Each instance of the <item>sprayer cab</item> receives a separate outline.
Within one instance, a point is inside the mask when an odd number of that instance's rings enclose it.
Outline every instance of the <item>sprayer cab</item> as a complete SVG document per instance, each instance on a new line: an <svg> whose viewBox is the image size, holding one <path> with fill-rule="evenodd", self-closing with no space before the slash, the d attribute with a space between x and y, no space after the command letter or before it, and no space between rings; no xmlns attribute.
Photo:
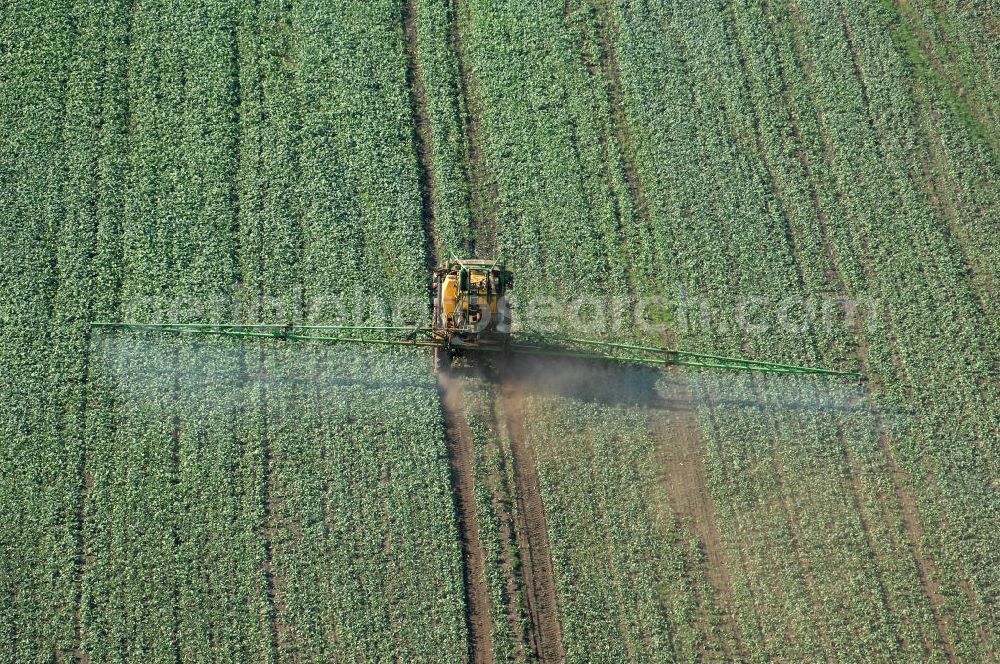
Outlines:
<svg viewBox="0 0 1000 664"><path fill-rule="evenodd" d="M460 353L466 349L471 350L484 347L504 347L509 343L511 332L511 316L506 297L513 284L513 274L505 269L499 260L461 259L453 258L443 263L433 271L433 309L432 334L451 352Z"/></svg>

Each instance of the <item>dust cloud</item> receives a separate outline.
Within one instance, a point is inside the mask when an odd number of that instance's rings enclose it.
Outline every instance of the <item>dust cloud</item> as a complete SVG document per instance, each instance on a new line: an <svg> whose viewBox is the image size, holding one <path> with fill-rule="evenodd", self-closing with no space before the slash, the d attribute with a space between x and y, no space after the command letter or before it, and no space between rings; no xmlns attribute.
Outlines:
<svg viewBox="0 0 1000 664"><path fill-rule="evenodd" d="M612 406L678 410L691 410L700 405L708 405L723 411L752 409L762 413L796 411L806 413L869 413L874 407L863 386L851 381L834 377L729 373L676 367L664 368L571 358L515 355L497 359L494 370L487 373L487 378L495 382L516 384L523 391Z"/></svg>

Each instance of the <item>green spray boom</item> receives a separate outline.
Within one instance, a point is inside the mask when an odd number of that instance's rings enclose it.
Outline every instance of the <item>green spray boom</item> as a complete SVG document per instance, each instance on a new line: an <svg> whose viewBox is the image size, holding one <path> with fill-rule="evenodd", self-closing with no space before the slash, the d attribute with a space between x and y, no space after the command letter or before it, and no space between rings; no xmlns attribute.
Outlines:
<svg viewBox="0 0 1000 664"><path fill-rule="evenodd" d="M555 335L533 335L520 340L513 334L501 344L489 344L456 346L450 334L442 334L439 328L422 326L352 326L346 325L244 324L177 323L144 324L93 322L92 329L134 333L207 336L346 344L424 347L451 353L513 354L609 361L650 366L675 366L769 374L829 376L863 381L865 377L860 373L669 349L660 347L612 342Z"/></svg>

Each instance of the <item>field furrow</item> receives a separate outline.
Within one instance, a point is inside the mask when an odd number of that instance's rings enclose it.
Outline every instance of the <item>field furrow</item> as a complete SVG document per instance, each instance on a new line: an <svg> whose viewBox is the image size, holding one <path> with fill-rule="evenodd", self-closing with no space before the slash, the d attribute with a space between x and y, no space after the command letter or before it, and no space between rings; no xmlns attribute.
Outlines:
<svg viewBox="0 0 1000 664"><path fill-rule="evenodd" d="M473 239L471 221L473 178L479 172L470 168L471 118L468 111L466 75L459 57L461 49L456 3L445 0L416 0L406 5L408 45L412 75L421 85L423 94L417 96L424 117L417 129L423 136L420 154L427 170L426 181L431 186L430 199L435 222L433 231L436 244L436 254L446 256L453 252L465 253L471 250Z"/></svg>
<svg viewBox="0 0 1000 664"><path fill-rule="evenodd" d="M565 657L562 641L562 628L559 621L559 613L552 559L549 547L549 532L534 459L525 433L523 395L512 392L500 394L498 408L503 418L510 444L512 469L516 501L518 548L523 571L527 610L530 616L532 628L533 649L540 662L559 662Z"/></svg>
<svg viewBox="0 0 1000 664"><path fill-rule="evenodd" d="M492 618L488 597L486 561L480 531L475 476L475 441L466 417L464 399L461 385L447 374L442 374L439 379L451 470L451 479L458 516L459 528L463 551L466 607L466 612L470 635L470 647L469 662L494 662L494 652Z"/></svg>
<svg viewBox="0 0 1000 664"><path fill-rule="evenodd" d="M474 442L475 457L476 508L481 538L486 556L485 576L489 591L493 630L494 655L497 661L530 661L537 649L537 631L527 606L528 591L522 569L525 562L521 556L517 525L519 514L516 497L517 488L509 432L500 413L495 384L497 376L487 371L477 371L461 380L465 413Z"/></svg>

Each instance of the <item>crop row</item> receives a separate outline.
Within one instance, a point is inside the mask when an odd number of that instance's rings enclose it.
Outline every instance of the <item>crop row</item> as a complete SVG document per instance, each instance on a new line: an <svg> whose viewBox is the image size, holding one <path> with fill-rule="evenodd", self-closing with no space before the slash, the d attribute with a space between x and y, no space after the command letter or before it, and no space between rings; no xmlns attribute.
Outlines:
<svg viewBox="0 0 1000 664"><path fill-rule="evenodd" d="M284 349L262 352L256 365L266 380L261 389L262 439L267 443L270 473L266 525L271 533L271 566L279 658L302 656L310 659L459 658L465 650L461 570L437 398L423 355ZM399 11L391 3L286 8L279 3L262 7L258 34L247 36L261 48L249 84L251 107L273 132L261 131L259 154L251 143L245 153L256 161L241 180L255 205L241 209L240 232L260 253L247 255L244 270L255 274L262 318L301 316L326 323L358 306L375 319L384 313L366 306L380 299L422 298L423 239Z"/></svg>
<svg viewBox="0 0 1000 664"><path fill-rule="evenodd" d="M60 437L63 401L74 400L81 377L69 349L76 337L52 332L56 323L78 314L69 292L59 297L59 269L75 270L77 265L67 262L79 235L60 242L64 216L63 195L66 178L62 140L63 121L69 102L64 84L73 60L72 31L65 3L20 3L5 6L0 23L0 115L3 119L3 148L0 155L0 222L5 230L0 256L0 286L4 295L0 310L0 396L5 404L0 415L0 435L4 440L0 461L0 499L4 506L0 520L0 606L0 637L5 644L0 660L13 662L40 659L72 649L74 633L74 572L77 549L77 468L79 448L78 407L74 407L66 441Z"/></svg>
<svg viewBox="0 0 1000 664"><path fill-rule="evenodd" d="M439 255L462 254L468 249L472 231L471 203L467 161L468 155L467 138L463 133L463 120L467 112L460 70L456 55L454 4L443 0L413 0L414 26L416 34L416 52L410 65L423 87L424 98L417 102L425 104L430 137L428 170L432 173L433 185L431 193L434 219L434 237Z"/></svg>
<svg viewBox="0 0 1000 664"><path fill-rule="evenodd" d="M602 150L597 96L591 86L571 32L563 22L563 7L543 1L501 6L474 0L468 4L468 24L463 29L464 58L478 83L484 156L496 183L496 250L533 279L518 285L518 298L557 294L602 293L628 295L628 285L612 191L601 171L605 158Z"/></svg>
<svg viewBox="0 0 1000 664"><path fill-rule="evenodd" d="M79 650L103 661L267 657L271 650L270 621L262 566L264 550L257 526L260 520L260 450L239 414L248 407L239 351L220 342L132 339L98 334L93 346L85 471L87 477ZM125 76L104 78L104 84L124 98L134 130L122 146L128 162L120 207L120 249L101 269L120 275L119 306L102 312L102 316L159 320L172 316L202 320L212 316L201 307L228 297L236 280L233 187L236 169L236 63L216 54L234 49L223 3L209 3L181 8L167 5L143 7L130 17L124 4L116 21L131 24ZM196 313L172 310L177 305L193 308ZM121 185L109 179L103 182L110 188ZM123 131L113 123L108 131Z"/></svg>
<svg viewBox="0 0 1000 664"><path fill-rule="evenodd" d="M967 271L963 270L960 248L931 205L912 155L922 161L915 108L908 99L913 75L894 48L881 14L865 6L845 6L842 20L850 26L866 109L874 133L860 138L845 114L827 128L835 138L852 140L885 166L882 170L864 173L871 186L853 191L846 199L861 233L870 237L869 285L884 297L898 362L897 377L903 389L894 391L895 381L890 378L889 398L903 398L918 411L915 417L890 433L899 438L892 443L907 470L917 479L930 467L933 484L919 484L924 511L931 523L947 521L954 525L935 535L945 546L934 552L952 583L960 583L953 575L963 575L972 587L966 607L960 595L952 606L960 630L955 637L961 650L975 654L977 647L995 650L996 644L982 643L966 620L978 614L980 620L991 621L988 600L996 588L995 533L984 527L996 510L995 492L990 489L996 470L996 386L985 379L997 360L995 327L977 299ZM832 171L841 183L859 178L857 160L835 160ZM833 53L816 54L817 65L842 73L846 64ZM844 99L822 96L820 101L833 107ZM887 69L873 66L874 62L898 63ZM941 511L925 509L937 501ZM988 235L972 241L991 243ZM812 19L818 24L825 18L820 14Z"/></svg>
<svg viewBox="0 0 1000 664"><path fill-rule="evenodd" d="M862 339L869 371L893 384L897 352L908 370L927 371L925 383L958 386L970 381L945 365L945 354L927 345L935 329L953 329L958 318L969 335L964 350L950 349L947 355L974 372L985 363L974 335L988 334L989 326L969 298L969 284L950 267L961 263L915 186L902 149L911 149L906 82L878 65L895 59L887 31L868 15L840 17L838 7L769 3L770 16L756 3L739 3L724 13L713 10L657 16L655 10L621 11L621 61L641 174L654 197L654 217L677 262L678 279L726 309L734 293L758 292L777 301L785 293L809 293L833 286L859 296L875 291L887 306L891 319L879 318L860 338L850 329L758 337L705 331L684 342L745 350L759 356L837 363ZM781 404L781 389L759 384L704 396L716 404L707 421L714 438L716 473L737 469L715 488L733 557L754 555L754 569L788 550L792 576L762 586L823 610L806 623L758 604L740 615L755 652L813 646L845 654L861 644L895 657L895 647L912 648L913 655L943 647L934 633L928 600L917 583L916 563L905 561L909 546L882 523L878 495L893 497L895 489L884 480L894 461L879 449L881 435L870 417L768 417L741 411L737 419L719 409L720 398L748 397ZM951 455L965 455L969 482L981 487L988 464L974 461L986 430L950 442ZM922 439L931 431L949 430L946 420L969 408L971 428L987 424L985 411L969 402L962 407L950 402L933 428L910 432ZM906 297L931 269L941 273L936 292L926 291L925 301L957 312L929 310ZM974 488L949 487L944 492L961 503L981 504ZM741 602L752 601L754 580L734 577ZM659 50L650 24L677 29ZM791 624L796 638L769 644L768 635ZM849 113L865 113L869 103L874 125L845 119ZM878 73L880 87L858 80L857 71ZM720 192L708 202L691 195L700 189ZM846 30L845 23L869 26L861 36ZM905 229L920 228L924 239L914 241ZM653 106L646 90L665 90ZM922 616L918 622L899 619L915 610ZM887 166L882 172L861 167L878 162ZM991 567L977 559L974 575ZM900 524L899 506L887 517ZM901 258L929 241L920 254ZM928 452L933 457L943 449L936 444Z"/></svg>
<svg viewBox="0 0 1000 664"><path fill-rule="evenodd" d="M103 661L353 659L359 658L460 659L466 647L460 564L437 395L422 354L357 354L226 341L139 338L88 334L89 319L263 320L322 319L375 297L423 299L425 261L399 13L391 3L327 7L205 1L197 3L43 3L3 16L3 113L12 148L1 161L6 191L0 212L11 234L5 245L1 392L10 406L4 415L3 497L4 607L0 614L6 661L43 660L75 653Z"/></svg>

